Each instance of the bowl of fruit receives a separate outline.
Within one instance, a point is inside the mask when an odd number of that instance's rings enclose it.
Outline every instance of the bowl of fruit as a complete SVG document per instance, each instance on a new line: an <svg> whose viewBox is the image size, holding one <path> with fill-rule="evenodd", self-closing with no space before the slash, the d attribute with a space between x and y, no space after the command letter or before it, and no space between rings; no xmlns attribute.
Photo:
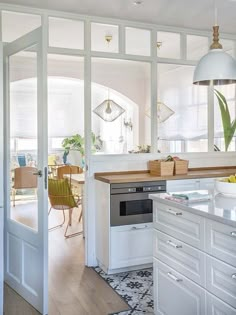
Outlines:
<svg viewBox="0 0 236 315"><path fill-rule="evenodd" d="M232 196L236 197L236 174L234 175L230 175L229 177L223 178L215 179L215 190L219 193L230 196Z"/></svg>

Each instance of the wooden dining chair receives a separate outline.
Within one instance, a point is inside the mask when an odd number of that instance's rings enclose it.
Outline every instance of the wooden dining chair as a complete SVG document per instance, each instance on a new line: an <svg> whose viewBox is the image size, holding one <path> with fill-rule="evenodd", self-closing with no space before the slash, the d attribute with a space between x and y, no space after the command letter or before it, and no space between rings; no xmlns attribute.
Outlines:
<svg viewBox="0 0 236 315"><path fill-rule="evenodd" d="M65 232L64 234L65 238L68 238L73 237L79 235L83 233L83 231L75 232L77 233L67 234L68 227L72 225L72 213L74 208L78 208L80 204L80 199L75 197L72 193L70 185L68 179L50 179L49 177L48 182L48 195L51 207L50 207L48 215L50 215L52 209L59 210L63 211L63 221L62 223L51 228L48 230L50 231L63 226L65 222L65 210L69 210L69 217Z"/></svg>
<svg viewBox="0 0 236 315"><path fill-rule="evenodd" d="M17 190L24 189L34 189L36 196L38 184L37 181L38 177L34 174L38 172L37 168L31 167L19 167L14 169L14 176L12 189L12 193L13 207L15 207L15 199Z"/></svg>

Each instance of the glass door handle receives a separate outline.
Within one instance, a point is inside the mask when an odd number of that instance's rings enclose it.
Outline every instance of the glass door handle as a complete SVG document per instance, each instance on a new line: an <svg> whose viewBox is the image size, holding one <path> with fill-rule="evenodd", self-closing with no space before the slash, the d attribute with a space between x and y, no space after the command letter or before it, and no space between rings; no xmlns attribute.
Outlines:
<svg viewBox="0 0 236 315"><path fill-rule="evenodd" d="M43 171L39 170L38 171L33 173L33 175L35 175L41 177L42 177L42 172Z"/></svg>

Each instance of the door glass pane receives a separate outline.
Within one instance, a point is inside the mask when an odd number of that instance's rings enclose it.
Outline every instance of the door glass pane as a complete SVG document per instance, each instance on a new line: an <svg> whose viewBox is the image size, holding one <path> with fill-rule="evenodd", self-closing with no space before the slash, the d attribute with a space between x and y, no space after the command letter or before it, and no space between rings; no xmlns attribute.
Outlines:
<svg viewBox="0 0 236 315"><path fill-rule="evenodd" d="M108 52L117 53L118 51L118 26L114 25L103 24L97 23L92 23L91 26L91 47L93 51L97 51Z"/></svg>
<svg viewBox="0 0 236 315"><path fill-rule="evenodd" d="M27 14L23 13L6 11L2 11L2 36L3 42L11 42L41 26L41 19L40 15Z"/></svg>
<svg viewBox="0 0 236 315"><path fill-rule="evenodd" d="M9 161L10 165L10 185L11 189L10 200L10 218L15 221L35 230L38 230L38 199L37 194L38 180L38 176L33 173L37 173L38 155L37 122L37 45L25 51L23 51L9 57L9 102L10 138L9 136L10 157Z"/></svg>
<svg viewBox="0 0 236 315"><path fill-rule="evenodd" d="M157 33L157 56L163 58L169 58L176 59L180 59L180 34L176 33L168 32L164 32L160 31L158 32Z"/></svg>
<svg viewBox="0 0 236 315"><path fill-rule="evenodd" d="M229 54L230 55L234 57L234 41L225 39L220 39L220 43L222 44L223 48L223 50Z"/></svg>
<svg viewBox="0 0 236 315"><path fill-rule="evenodd" d="M49 46L54 47L66 48L73 49L84 49L84 23L81 21L67 19L50 17L49 20Z"/></svg>
<svg viewBox="0 0 236 315"><path fill-rule="evenodd" d="M125 32L125 37L126 53L128 54L146 56L150 56L150 41L151 35L149 30L140 29L136 28L126 27Z"/></svg>

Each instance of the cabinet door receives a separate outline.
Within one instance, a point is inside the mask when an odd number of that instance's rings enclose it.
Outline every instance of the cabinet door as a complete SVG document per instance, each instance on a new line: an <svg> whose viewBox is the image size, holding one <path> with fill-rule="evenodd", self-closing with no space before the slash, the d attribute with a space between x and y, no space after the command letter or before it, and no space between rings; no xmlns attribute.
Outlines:
<svg viewBox="0 0 236 315"><path fill-rule="evenodd" d="M217 221L207 220L206 225L206 249L208 253L236 267L236 228L216 222Z"/></svg>
<svg viewBox="0 0 236 315"><path fill-rule="evenodd" d="M164 264L154 258L154 286L154 290L155 294L154 299L155 314L176 315L205 315L205 307L206 303L205 299L205 290L200 287L193 282L171 268Z"/></svg>
<svg viewBox="0 0 236 315"><path fill-rule="evenodd" d="M170 206L166 204L160 202L154 201L153 206L153 215L154 227L159 230L190 245L200 249L204 250L204 226L205 222L203 217L193 214L187 211L182 210L177 207Z"/></svg>
<svg viewBox="0 0 236 315"><path fill-rule="evenodd" d="M145 264L152 263L152 250L153 226L151 222L146 224L128 225L125 226L111 227L111 232L110 255L110 269L123 268Z"/></svg>
<svg viewBox="0 0 236 315"><path fill-rule="evenodd" d="M154 247L154 251L153 255L159 260L173 268L177 271L183 274L190 279L203 286L205 286L205 265L206 255L201 251L187 244L159 231L154 230L154 235L153 239Z"/></svg>
<svg viewBox="0 0 236 315"><path fill-rule="evenodd" d="M236 315L236 309L234 308L233 308L219 299L213 295L207 292L207 315Z"/></svg>
<svg viewBox="0 0 236 315"><path fill-rule="evenodd" d="M199 185L200 181L197 179L188 179L186 180L171 180L167 181L167 192L173 192L188 191L195 190L199 189Z"/></svg>
<svg viewBox="0 0 236 315"><path fill-rule="evenodd" d="M206 289L236 309L236 268L212 257L207 255L207 274L206 281L207 285Z"/></svg>

